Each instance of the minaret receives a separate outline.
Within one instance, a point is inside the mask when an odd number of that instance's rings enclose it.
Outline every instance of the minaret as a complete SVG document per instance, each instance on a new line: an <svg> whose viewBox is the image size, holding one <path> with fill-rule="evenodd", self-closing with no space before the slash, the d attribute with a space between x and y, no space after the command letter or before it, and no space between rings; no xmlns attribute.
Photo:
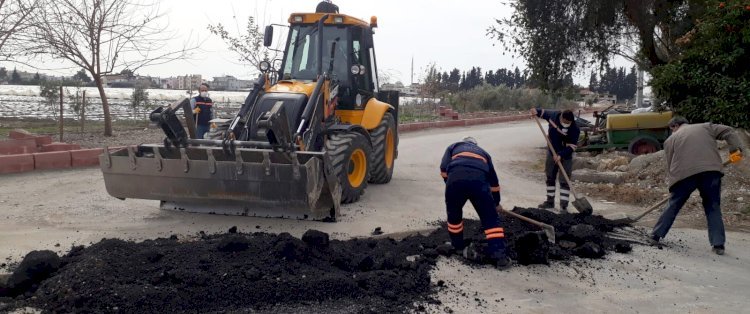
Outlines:
<svg viewBox="0 0 750 314"><path fill-rule="evenodd" d="M411 66L411 83L413 86L414 82L414 58L412 55Z"/></svg>

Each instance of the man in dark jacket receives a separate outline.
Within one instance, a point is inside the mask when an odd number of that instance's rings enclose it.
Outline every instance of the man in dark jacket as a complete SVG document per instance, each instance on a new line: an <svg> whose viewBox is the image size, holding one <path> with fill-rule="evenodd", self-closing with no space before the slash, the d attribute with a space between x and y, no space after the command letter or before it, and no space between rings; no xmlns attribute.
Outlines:
<svg viewBox="0 0 750 314"><path fill-rule="evenodd" d="M558 177L559 167L557 161L561 163L564 171L571 177L573 156L579 140L580 130L575 122L575 116L571 110L558 111L534 108L530 110L532 115L547 120L549 124L548 134L550 142L558 157L553 157L552 152L548 150L545 164L546 184L546 201L538 206L539 208L546 209L554 208L554 204L556 189L556 180L559 179L560 189L560 209L566 213L569 202L570 188L568 183L561 173Z"/></svg>
<svg viewBox="0 0 750 314"><path fill-rule="evenodd" d="M446 183L445 198L448 220L448 230L452 245L456 250L463 251L464 257L474 254L464 245L463 230L462 210L467 200L471 202L480 218L488 245L487 247L486 256L493 261L498 268L505 268L510 266L510 260L505 253L505 237L497 209L501 200L499 182L489 154L477 145L476 139L466 136L462 141L450 145L446 150L440 165L441 175Z"/></svg>
<svg viewBox="0 0 750 314"><path fill-rule="evenodd" d="M199 95L191 99L191 107L192 107L196 122L196 139L203 139L205 134L210 131L210 122L213 118L213 103L208 94L209 85L204 83L199 86Z"/></svg>
<svg viewBox="0 0 750 314"><path fill-rule="evenodd" d="M667 180L669 185L670 199L667 207L660 217L652 232L652 244L658 244L659 240L666 236L680 210L692 193L697 189L701 197L708 225L709 241L717 255L724 255L725 233L720 207L722 168L722 161L717 148L716 140L726 140L730 146L730 161L737 162L742 159L742 142L732 127L712 123L690 124L684 117L675 117L668 123L672 133L664 143L664 147L667 169Z"/></svg>

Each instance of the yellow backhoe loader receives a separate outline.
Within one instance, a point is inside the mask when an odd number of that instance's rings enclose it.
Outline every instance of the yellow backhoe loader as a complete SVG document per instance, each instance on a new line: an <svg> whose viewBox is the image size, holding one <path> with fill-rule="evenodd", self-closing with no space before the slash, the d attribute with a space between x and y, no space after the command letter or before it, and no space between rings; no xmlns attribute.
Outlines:
<svg viewBox="0 0 750 314"><path fill-rule="evenodd" d="M212 131L213 139L196 139L188 98L156 110L149 117L167 134L164 143L134 146L101 155L100 163L108 193L115 197L160 200L161 208L206 213L335 221L341 204L358 201L369 183L384 184L391 180L398 147L398 91L378 91L377 67L373 39L377 20L374 16L369 23L337 12L293 13L289 19L289 30L282 58L275 61L264 61L259 64L261 74L240 110L235 117ZM271 47L273 40L273 25L265 29L264 46Z"/></svg>

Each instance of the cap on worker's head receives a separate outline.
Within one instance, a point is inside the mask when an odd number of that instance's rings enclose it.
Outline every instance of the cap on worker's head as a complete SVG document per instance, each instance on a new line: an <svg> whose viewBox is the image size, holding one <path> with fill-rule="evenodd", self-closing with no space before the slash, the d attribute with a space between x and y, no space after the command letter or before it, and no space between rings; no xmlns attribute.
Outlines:
<svg viewBox="0 0 750 314"><path fill-rule="evenodd" d="M467 136L462 139L463 142L467 142L475 144L477 144L477 143L476 139L470 136Z"/></svg>
<svg viewBox="0 0 750 314"><path fill-rule="evenodd" d="M674 116L669 122L668 126L670 127L674 127L683 125L684 124L688 124L689 122L687 119L681 116Z"/></svg>

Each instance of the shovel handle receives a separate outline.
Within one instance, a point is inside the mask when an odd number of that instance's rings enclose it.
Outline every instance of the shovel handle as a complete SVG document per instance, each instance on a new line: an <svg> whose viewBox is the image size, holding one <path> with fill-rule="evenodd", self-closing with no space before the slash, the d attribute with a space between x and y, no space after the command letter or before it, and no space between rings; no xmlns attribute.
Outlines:
<svg viewBox="0 0 750 314"><path fill-rule="evenodd" d="M551 142L540 121L538 117L535 114L534 118L547 143L548 147L550 151L554 157L558 157L558 155L554 149ZM571 183L571 181L568 175L564 169L560 161L555 161L559 168L559 171L563 176L568 184L570 190L573 195L574 199L578 199L577 195Z"/></svg>
<svg viewBox="0 0 750 314"><path fill-rule="evenodd" d="M633 223L638 221L650 213L664 204L670 199L670 195L652 206L641 214L633 219Z"/></svg>
<svg viewBox="0 0 750 314"><path fill-rule="evenodd" d="M505 214L521 220L537 226L543 228L544 228L548 225L516 213L511 211L507 211L503 209L500 207L498 207L497 210L499 213L503 213Z"/></svg>

